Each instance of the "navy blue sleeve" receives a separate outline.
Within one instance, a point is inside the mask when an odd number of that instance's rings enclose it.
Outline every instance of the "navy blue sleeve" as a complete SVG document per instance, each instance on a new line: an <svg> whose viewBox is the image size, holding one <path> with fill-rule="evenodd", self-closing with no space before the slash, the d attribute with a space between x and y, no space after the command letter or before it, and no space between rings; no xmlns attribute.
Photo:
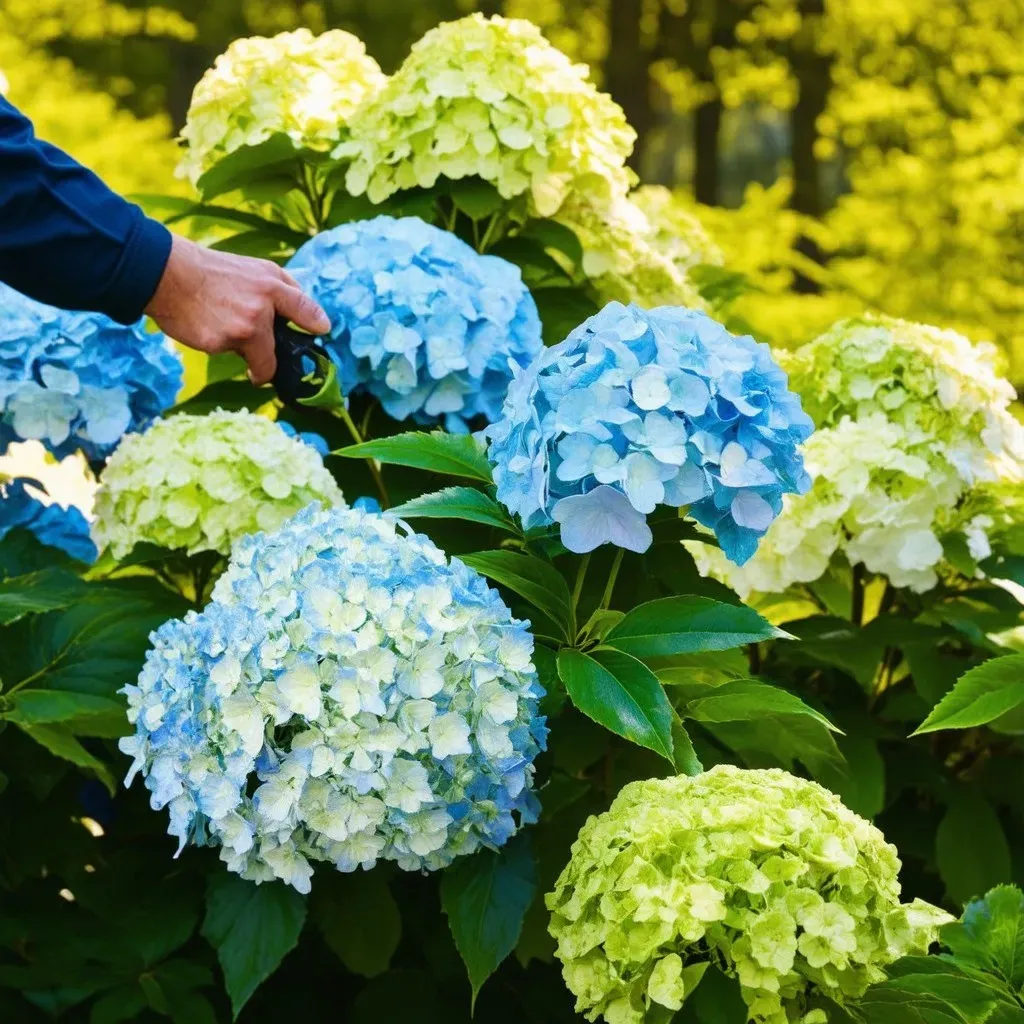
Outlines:
<svg viewBox="0 0 1024 1024"><path fill-rule="evenodd" d="M101 312L120 322L131 323L138 319L156 290L170 252L171 236L167 229L106 187L99 178L55 147L38 140L28 120L0 96L0 280L34 299L65 309Z"/></svg>

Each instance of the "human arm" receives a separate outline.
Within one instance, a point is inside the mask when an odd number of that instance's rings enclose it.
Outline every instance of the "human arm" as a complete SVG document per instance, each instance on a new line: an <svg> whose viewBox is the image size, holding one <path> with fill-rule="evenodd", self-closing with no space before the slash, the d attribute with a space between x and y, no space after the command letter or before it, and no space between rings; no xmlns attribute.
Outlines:
<svg viewBox="0 0 1024 1024"><path fill-rule="evenodd" d="M171 233L132 204L112 192L92 173L55 147L37 139L28 120L0 96L0 279L28 296L62 308L100 312L128 324L147 312L168 335L188 346L209 353L236 351L246 359L253 383L265 383L275 372L272 325L275 314L283 315L307 331L322 334L330 325L318 304L305 297L294 280L273 263L206 249Z"/></svg>

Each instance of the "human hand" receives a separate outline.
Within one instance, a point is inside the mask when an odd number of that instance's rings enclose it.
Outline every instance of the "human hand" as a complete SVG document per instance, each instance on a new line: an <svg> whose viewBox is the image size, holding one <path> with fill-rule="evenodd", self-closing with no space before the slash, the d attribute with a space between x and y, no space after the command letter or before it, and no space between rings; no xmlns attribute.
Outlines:
<svg viewBox="0 0 1024 1024"><path fill-rule="evenodd" d="M303 293L295 280L273 262L208 249L175 235L165 271L146 310L164 333L187 346L209 354L234 351L247 361L249 378L256 386L270 382L276 369L273 328L274 316L279 314L312 334L324 334L331 325L321 306Z"/></svg>

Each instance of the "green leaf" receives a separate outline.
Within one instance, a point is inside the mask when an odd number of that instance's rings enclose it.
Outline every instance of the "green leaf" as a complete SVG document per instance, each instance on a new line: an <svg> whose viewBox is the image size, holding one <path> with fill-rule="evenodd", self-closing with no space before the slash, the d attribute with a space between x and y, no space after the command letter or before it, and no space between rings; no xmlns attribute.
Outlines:
<svg viewBox="0 0 1024 1024"><path fill-rule="evenodd" d="M841 732L827 718L787 690L751 679L740 679L726 682L708 689L707 694L688 701L681 713L684 718L691 718L703 722L724 722L750 720L782 715L803 715L811 717L826 728L836 732Z"/></svg>
<svg viewBox="0 0 1024 1024"><path fill-rule="evenodd" d="M578 237L572 229L558 222L547 219L533 219L524 224L517 236L536 240L548 249L552 249L565 255L574 266L579 266L583 259L583 247Z"/></svg>
<svg viewBox="0 0 1024 1024"><path fill-rule="evenodd" d="M318 878L311 899L311 916L329 946L349 971L371 979L388 970L401 936L401 915L382 870L348 874L330 872Z"/></svg>
<svg viewBox="0 0 1024 1024"><path fill-rule="evenodd" d="M558 655L559 676L575 706L594 721L620 736L658 753L674 764L672 730L675 717L665 692L657 678L643 663L627 654L608 648L598 648L589 653L564 648Z"/></svg>
<svg viewBox="0 0 1024 1024"><path fill-rule="evenodd" d="M846 771L835 771L835 777L825 774L825 784L840 796L847 807L869 820L879 814L885 805L885 763L866 722L856 727L850 723L844 722L847 732L836 741L846 762Z"/></svg>
<svg viewBox="0 0 1024 1024"><path fill-rule="evenodd" d="M25 733L55 756L90 771L96 775L113 796L116 788L113 778L108 768L85 749L82 745L66 727L59 725L30 725L15 723Z"/></svg>
<svg viewBox="0 0 1024 1024"><path fill-rule="evenodd" d="M0 582L0 625L7 625L28 614L41 613L68 607L82 597L87 588L86 584L72 573L56 567L47 567L33 573L10 577Z"/></svg>
<svg viewBox="0 0 1024 1024"><path fill-rule="evenodd" d="M256 229L250 229L216 240L209 245L209 249L260 259L265 259L280 263L289 258L295 251L295 245L282 241L276 234Z"/></svg>
<svg viewBox="0 0 1024 1024"><path fill-rule="evenodd" d="M258 181L284 174L290 175L298 173L301 152L289 136L279 132L256 146L244 146L225 157L201 176L197 184L198 191L208 200ZM297 178L292 179L297 184Z"/></svg>
<svg viewBox="0 0 1024 1024"><path fill-rule="evenodd" d="M580 289L567 287L548 287L535 289L532 293L542 322L544 344L551 345L561 342L572 330L598 311L598 307L591 297Z"/></svg>
<svg viewBox="0 0 1024 1024"><path fill-rule="evenodd" d="M301 246L310 236L283 223L266 218L252 212L208 203L192 203L165 219L165 223L170 224L186 219L200 217L244 225L269 237L274 237L281 243L294 247Z"/></svg>
<svg viewBox="0 0 1024 1024"><path fill-rule="evenodd" d="M149 644L149 634L169 618L180 615L188 605L161 587L146 580L120 583L90 584L85 599L64 610L28 617L6 628L0 650L0 675L9 691L21 682L31 688L93 694L112 698L123 685L136 680Z"/></svg>
<svg viewBox="0 0 1024 1024"><path fill-rule="evenodd" d="M673 758L675 766L680 773L693 777L701 774L704 769L695 751L689 735L681 722L675 719L672 726Z"/></svg>
<svg viewBox="0 0 1024 1024"><path fill-rule="evenodd" d="M498 528L518 536L520 531L503 507L488 495L474 488L463 486L454 486L433 493L420 496L390 509L389 513L405 518L452 518L471 521Z"/></svg>
<svg viewBox="0 0 1024 1024"><path fill-rule="evenodd" d="M617 649L641 658L724 650L769 639L789 635L770 624L751 608L727 604L702 597L680 596L660 599L643 604L628 612L624 618L607 636L606 643Z"/></svg>
<svg viewBox="0 0 1024 1024"><path fill-rule="evenodd" d="M982 981L964 974L955 967L938 957L905 957L895 965L896 976L871 987L851 1008L865 1024L986 1024L999 1001L998 995Z"/></svg>
<svg viewBox="0 0 1024 1024"><path fill-rule="evenodd" d="M478 221L487 217L501 209L504 201L495 187L481 178L471 177L452 181L450 185L450 193L455 206L473 220Z"/></svg>
<svg viewBox="0 0 1024 1024"><path fill-rule="evenodd" d="M20 726L28 726L61 723L73 735L116 737L130 732L124 704L106 697L60 690L30 689L18 690L8 698L9 710L0 712L0 716Z"/></svg>
<svg viewBox="0 0 1024 1024"><path fill-rule="evenodd" d="M296 946L306 915L306 901L294 889L279 882L255 884L225 871L218 871L210 876L207 894L207 909L201 933L216 950L235 1018L256 989L275 971L286 954Z"/></svg>
<svg viewBox="0 0 1024 1024"><path fill-rule="evenodd" d="M194 415L205 415L217 409L232 411L243 409L254 411L273 400L275 395L271 388L257 388L247 380L220 380L205 387L196 394L171 409L169 413L185 412Z"/></svg>
<svg viewBox="0 0 1024 1024"><path fill-rule="evenodd" d="M954 687L933 709L914 735L949 729L969 728L989 723L1024 703L1024 654L1014 654L989 660L965 673L957 682Z"/></svg>
<svg viewBox="0 0 1024 1024"><path fill-rule="evenodd" d="M571 286L571 279L563 267L551 256L545 250L540 242L520 236L514 236L503 239L488 250L489 254L498 256L520 267L523 281L531 290L552 286Z"/></svg>
<svg viewBox="0 0 1024 1024"><path fill-rule="evenodd" d="M950 899L963 903L980 895L1011 876L1011 856L1006 836L995 809L981 794L972 790L955 791L936 833L936 857L940 874L945 884Z"/></svg>
<svg viewBox="0 0 1024 1024"><path fill-rule="evenodd" d="M745 1024L748 1020L747 1007L743 1000L737 979L725 975L716 966L706 971L692 995L687 999L677 1018L678 1024Z"/></svg>
<svg viewBox="0 0 1024 1024"><path fill-rule="evenodd" d="M518 594L541 611L569 637L572 617L572 601L566 582L559 572L547 562L533 556L502 550L481 552L459 556L466 565Z"/></svg>
<svg viewBox="0 0 1024 1024"><path fill-rule="evenodd" d="M942 929L941 940L952 952L958 963L996 975L1017 993L1024 985L1024 895L1016 886L1000 885L988 892L983 898L974 900L968 904L960 921L946 926Z"/></svg>
<svg viewBox="0 0 1024 1024"><path fill-rule="evenodd" d="M492 471L484 448L470 435L413 431L349 446L333 453L348 458L372 458L382 463L400 465L492 483Z"/></svg>
<svg viewBox="0 0 1024 1024"><path fill-rule="evenodd" d="M523 920L536 892L536 869L527 834L523 832L497 852L482 850L470 857L461 858L443 872L441 883L441 901L453 938L466 967L472 989L472 1005L484 983L516 946L521 932Z"/></svg>
<svg viewBox="0 0 1024 1024"><path fill-rule="evenodd" d="M210 355L207 360L206 371L206 384L210 385L221 381L241 378L245 372L246 366L245 359L233 352L224 352Z"/></svg>

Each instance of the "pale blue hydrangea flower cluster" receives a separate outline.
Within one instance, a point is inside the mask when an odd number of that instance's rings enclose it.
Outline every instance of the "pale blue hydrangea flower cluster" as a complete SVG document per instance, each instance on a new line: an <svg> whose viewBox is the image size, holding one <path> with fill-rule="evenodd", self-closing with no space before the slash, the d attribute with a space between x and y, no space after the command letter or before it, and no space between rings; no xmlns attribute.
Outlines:
<svg viewBox="0 0 1024 1024"><path fill-rule="evenodd" d="M343 393L365 390L377 397L388 414L398 420L412 419L422 425L443 422L447 430L465 432L476 417L491 422L498 417L511 375L510 364L524 366L543 348L538 311L517 267L496 256L480 255L455 235L415 218L378 217L343 225L321 233L301 247L287 267L325 309L333 325L326 344L339 366Z"/></svg>
<svg viewBox="0 0 1024 1024"><path fill-rule="evenodd" d="M569 550L584 553L608 542L633 551L646 551L653 538L645 517L661 505L688 507L690 517L715 532L726 556L740 565L752 556L760 539L781 510L783 493L804 493L811 485L798 448L814 428L766 345L733 335L703 313L669 305L650 310L613 301L521 372L510 386L501 420L486 431L499 499L529 527L559 522L562 542Z"/></svg>
<svg viewBox="0 0 1024 1024"><path fill-rule="evenodd" d="M173 403L182 382L182 362L162 334L147 332L144 319L126 327L100 314L62 311L28 298L0 282L0 453L13 441L39 440L53 453L61 457L80 448L91 460L107 456L126 432L142 430Z"/></svg>
<svg viewBox="0 0 1024 1024"><path fill-rule="evenodd" d="M135 758L127 782L141 769L155 809L169 807L171 834L186 842L217 844L229 869L257 882L278 878L306 893L316 860L348 872L387 859L408 870L435 870L481 847L499 847L539 811L532 789L533 761L545 742L546 729L536 710L542 692L532 660L533 638L482 577L391 517L351 509L323 510L314 503L275 532L247 537L238 544L207 608L159 628L137 684L125 688L136 734L121 741L121 749Z"/></svg>
<svg viewBox="0 0 1024 1024"><path fill-rule="evenodd" d="M0 542L13 530L22 529L29 531L43 544L59 549L79 561L91 563L97 558L97 549L90 538L88 523L79 509L73 506L65 508L58 504L46 504L30 492L22 479L5 480L0 476Z"/></svg>

